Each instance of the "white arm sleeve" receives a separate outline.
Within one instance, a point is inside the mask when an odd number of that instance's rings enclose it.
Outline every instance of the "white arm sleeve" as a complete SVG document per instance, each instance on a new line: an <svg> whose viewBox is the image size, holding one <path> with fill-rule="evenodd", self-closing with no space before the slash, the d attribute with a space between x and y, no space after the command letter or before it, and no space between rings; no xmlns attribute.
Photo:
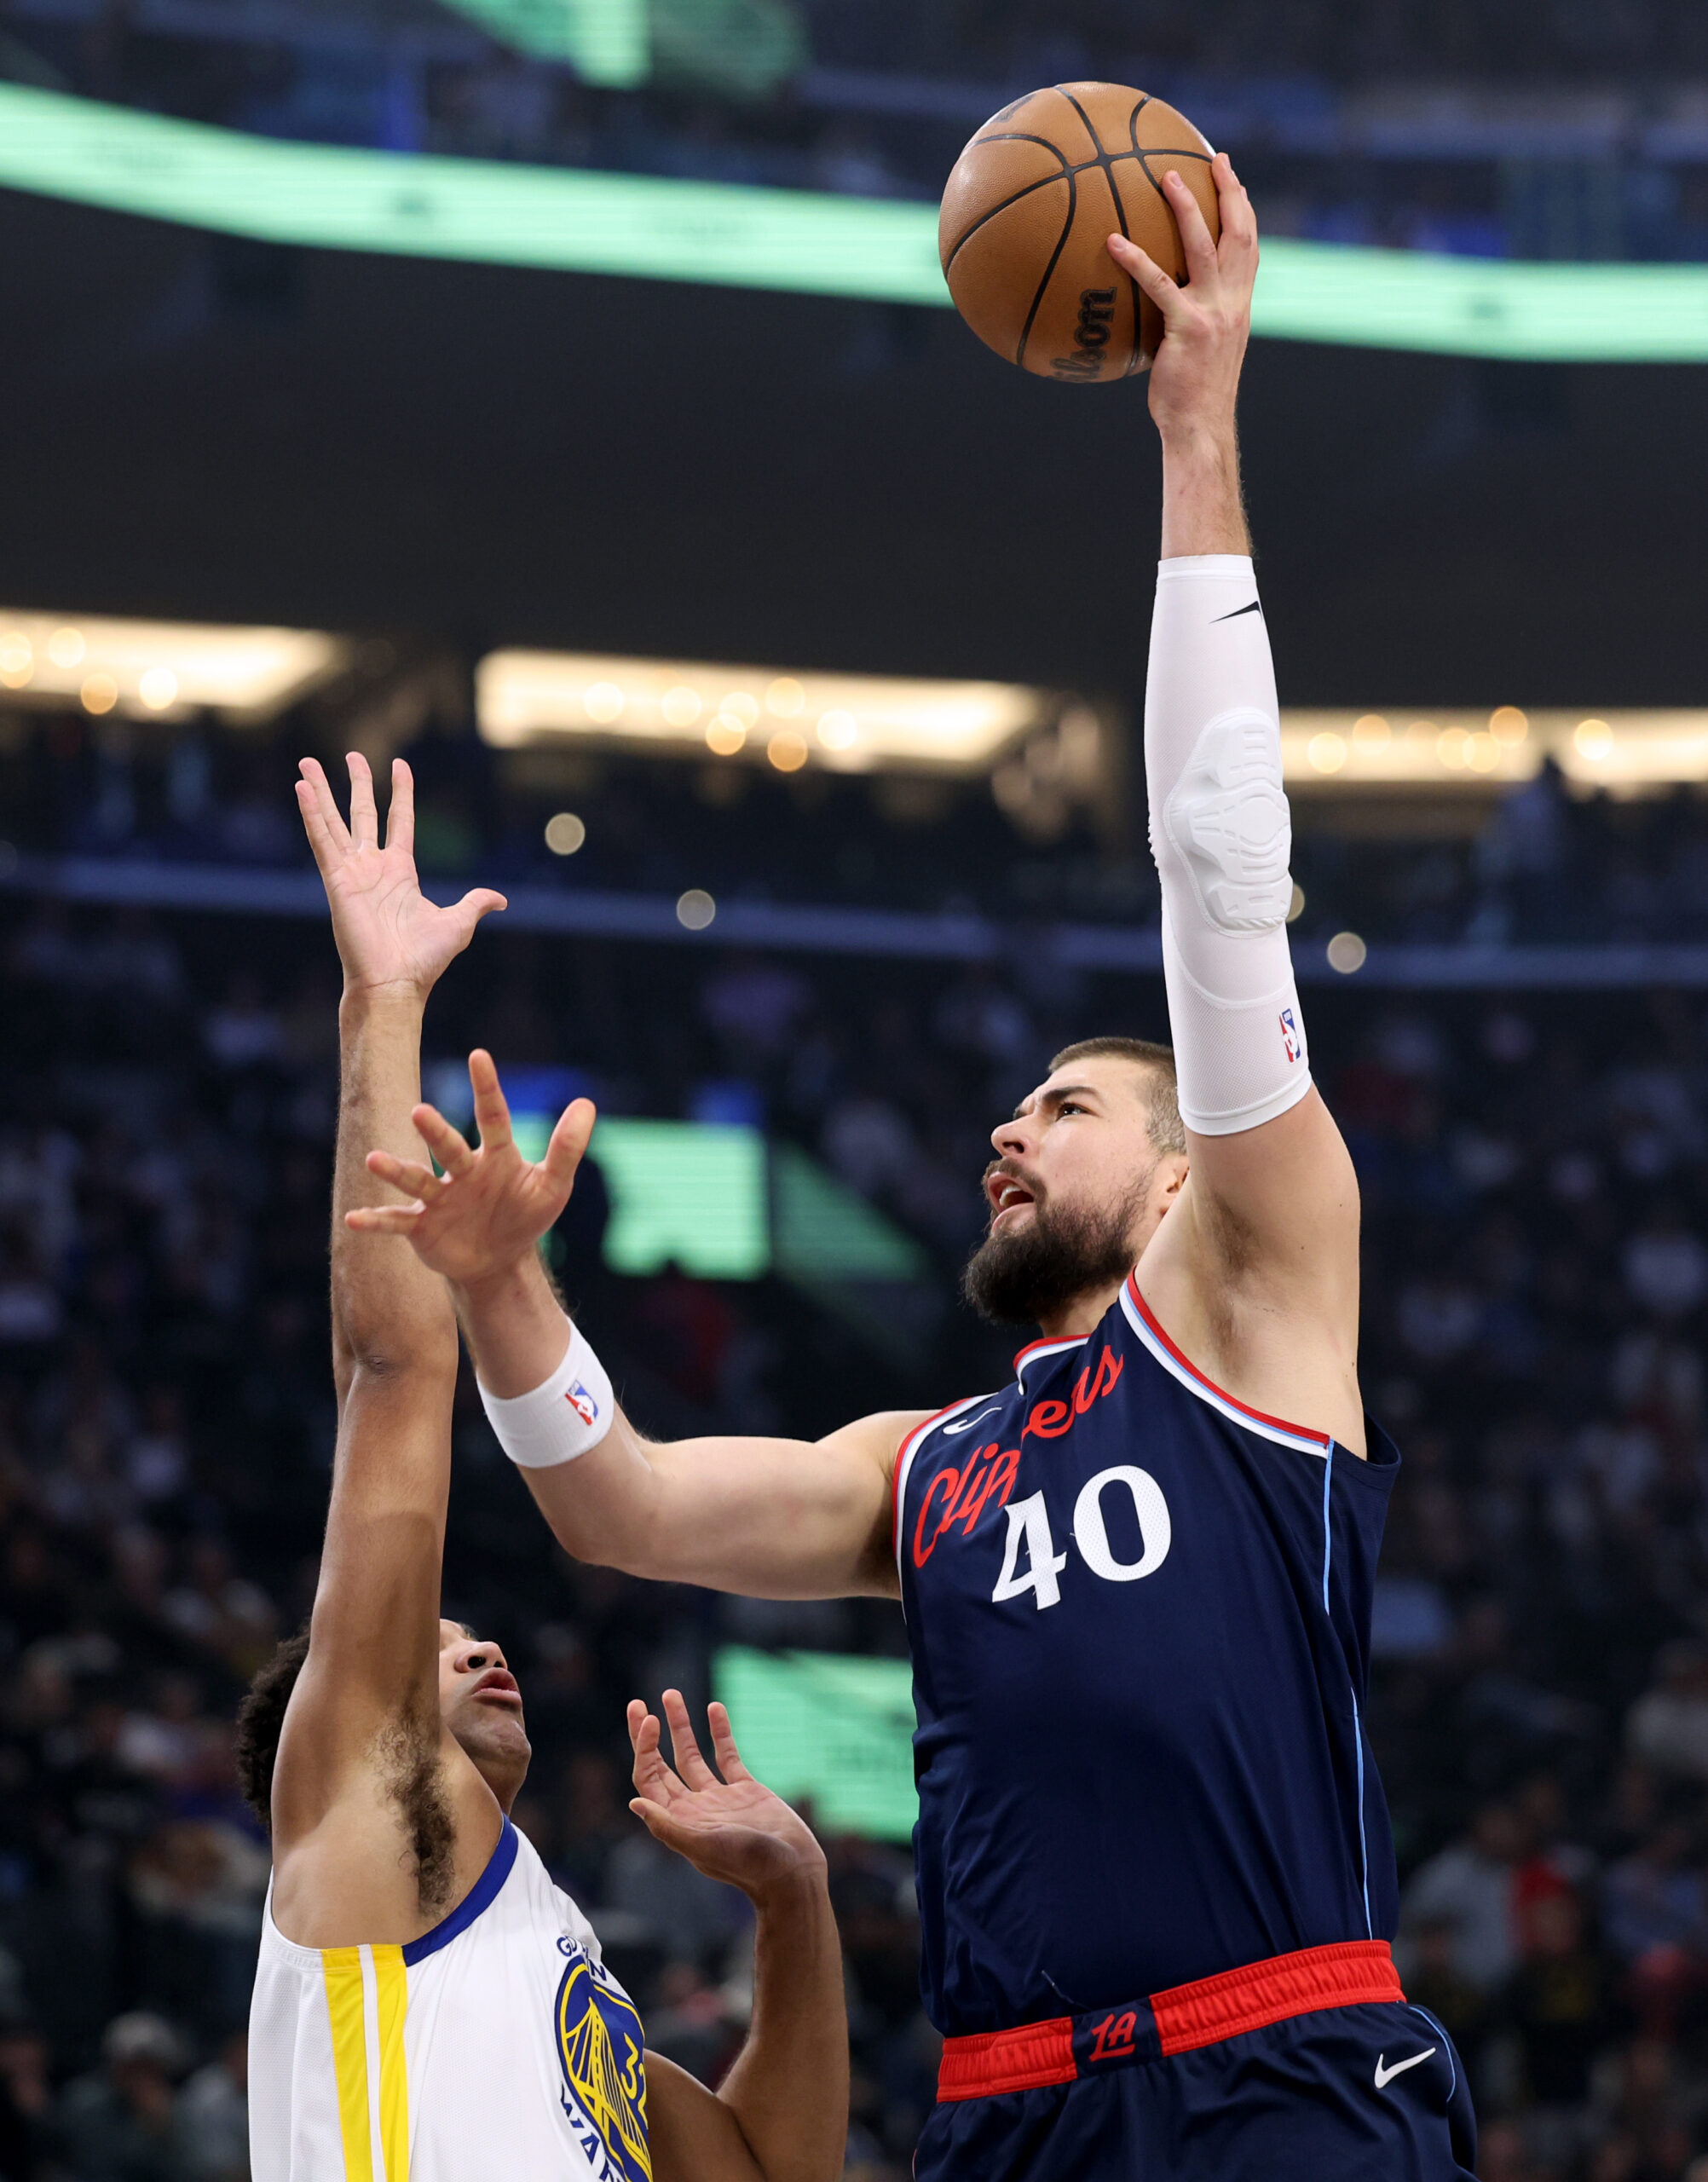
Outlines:
<svg viewBox="0 0 1708 2182"><path fill-rule="evenodd" d="M1160 563L1146 684L1145 744L1151 846L1162 884L1163 963L1182 1120L1198 1134L1232 1134L1255 1127L1290 1110L1310 1088L1308 1061L1285 924L1291 898L1290 811L1283 787L1278 712L1271 652L1250 559L1236 555L1168 558Z"/></svg>

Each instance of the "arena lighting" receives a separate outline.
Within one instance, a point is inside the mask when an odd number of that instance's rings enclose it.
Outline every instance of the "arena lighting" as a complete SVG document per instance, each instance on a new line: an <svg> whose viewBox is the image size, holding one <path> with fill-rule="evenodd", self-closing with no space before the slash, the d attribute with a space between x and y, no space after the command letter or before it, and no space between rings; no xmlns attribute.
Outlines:
<svg viewBox="0 0 1708 2182"><path fill-rule="evenodd" d="M1550 755L1573 785L1628 797L1653 794L1675 785L1708 782L1708 710L1528 710L1505 704L1491 711L1405 708L1364 713L1283 710L1283 769L1290 788L1343 794L1369 788L1407 789L1448 786L1497 790L1529 781Z"/></svg>
<svg viewBox="0 0 1708 2182"><path fill-rule="evenodd" d="M949 306L938 260L934 205L291 143L12 84L0 84L0 186L274 242ZM1253 330L1274 338L1528 361L1708 361L1708 266L1513 263L1313 243L1279 236L1266 240Z"/></svg>
<svg viewBox="0 0 1708 2182"><path fill-rule="evenodd" d="M834 1828L900 1842L909 1841L919 1809L913 1771L912 1739L915 1724L910 1665L908 1660L801 1651L771 1652L731 1645L713 1654L713 1690L730 1713L746 1763L788 1800L811 1799L817 1819Z"/></svg>
<svg viewBox="0 0 1708 2182"><path fill-rule="evenodd" d="M0 700L78 701L93 715L115 713L135 719L180 719L201 707L213 708L237 723L264 721L338 668L347 654L343 642L327 634L279 628L205 626L137 621L0 607Z"/></svg>
<svg viewBox="0 0 1708 2182"><path fill-rule="evenodd" d="M766 762L788 772L808 764L855 773L899 765L984 771L1013 739L1049 719L1053 705L1047 692L1020 685L854 676L695 662L507 650L489 654L476 669L476 713L482 739L498 748L511 748L586 737L688 754Z"/></svg>

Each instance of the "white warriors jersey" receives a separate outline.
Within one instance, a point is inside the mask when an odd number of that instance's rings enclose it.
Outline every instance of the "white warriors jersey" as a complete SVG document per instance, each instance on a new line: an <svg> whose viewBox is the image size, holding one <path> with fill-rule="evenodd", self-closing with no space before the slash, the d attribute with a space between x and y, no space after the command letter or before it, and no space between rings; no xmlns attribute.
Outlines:
<svg viewBox="0 0 1708 2182"><path fill-rule="evenodd" d="M598 1940L576 1905L552 1883L533 1846L507 1821L492 1858L469 1896L441 1923L413 1942L314 1948L288 1942L273 1923L269 1893L251 2014L249 2106L253 2182L650 2182L641 2021L631 2000L602 1963Z"/></svg>

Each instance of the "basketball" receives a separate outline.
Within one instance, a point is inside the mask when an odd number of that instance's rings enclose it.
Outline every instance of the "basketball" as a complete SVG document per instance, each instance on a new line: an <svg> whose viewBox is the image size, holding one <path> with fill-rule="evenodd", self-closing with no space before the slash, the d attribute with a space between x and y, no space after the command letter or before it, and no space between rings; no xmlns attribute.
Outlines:
<svg viewBox="0 0 1708 2182"><path fill-rule="evenodd" d="M1110 257L1105 239L1123 233L1179 281L1186 274L1181 239L1161 184L1171 167L1182 174L1203 211L1213 237L1220 233L1209 143L1176 109L1129 86L1078 82L1037 90L1001 109L971 139L951 172L941 202L939 255L954 302L972 330L995 352L1029 372L1071 384L1118 380L1150 367L1163 335L1162 314Z"/></svg>

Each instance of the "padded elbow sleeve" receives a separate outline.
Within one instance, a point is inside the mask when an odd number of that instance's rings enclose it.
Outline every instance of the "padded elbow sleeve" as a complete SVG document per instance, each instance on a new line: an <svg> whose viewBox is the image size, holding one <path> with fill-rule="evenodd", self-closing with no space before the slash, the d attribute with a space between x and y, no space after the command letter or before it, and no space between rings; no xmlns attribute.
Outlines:
<svg viewBox="0 0 1708 2182"><path fill-rule="evenodd" d="M1160 563L1146 684L1145 743L1151 846L1162 886L1163 961L1182 1119L1199 1134L1233 1134L1276 1117L1303 1098L1311 1085L1307 1054L1285 925L1291 898L1290 811L1283 785L1278 713L1271 652L1249 558L1232 555L1169 559Z"/></svg>

